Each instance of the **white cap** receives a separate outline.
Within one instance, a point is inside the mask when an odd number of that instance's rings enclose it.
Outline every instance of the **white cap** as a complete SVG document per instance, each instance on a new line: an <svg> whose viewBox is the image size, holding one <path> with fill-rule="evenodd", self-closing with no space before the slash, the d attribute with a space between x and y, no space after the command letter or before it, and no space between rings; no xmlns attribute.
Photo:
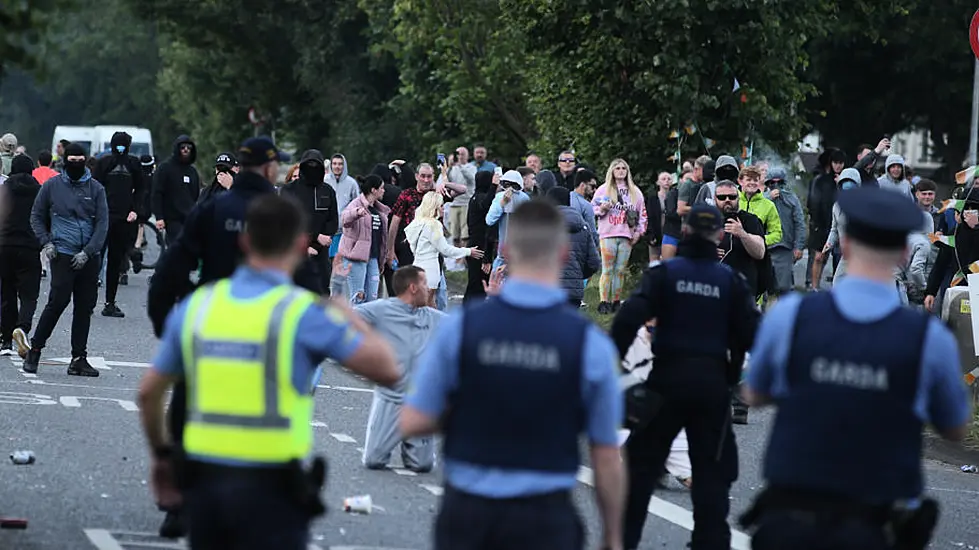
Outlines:
<svg viewBox="0 0 979 550"><path fill-rule="evenodd" d="M514 183L518 185L521 191L524 189L523 178L518 171L514 170L510 170L502 175L501 180L501 185L503 182Z"/></svg>

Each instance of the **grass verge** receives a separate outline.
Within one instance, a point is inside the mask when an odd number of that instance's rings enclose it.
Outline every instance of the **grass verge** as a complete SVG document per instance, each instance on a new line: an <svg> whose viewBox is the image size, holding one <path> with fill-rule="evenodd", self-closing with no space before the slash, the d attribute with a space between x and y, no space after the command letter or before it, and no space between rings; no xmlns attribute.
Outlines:
<svg viewBox="0 0 979 550"><path fill-rule="evenodd" d="M964 446L972 450L979 450L979 410L975 410L972 422L970 424L967 436L963 442Z"/></svg>

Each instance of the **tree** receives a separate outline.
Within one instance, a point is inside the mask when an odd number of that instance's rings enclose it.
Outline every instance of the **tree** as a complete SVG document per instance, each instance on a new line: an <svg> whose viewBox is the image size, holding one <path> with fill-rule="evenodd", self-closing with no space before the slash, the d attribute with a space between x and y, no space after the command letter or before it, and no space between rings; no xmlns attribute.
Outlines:
<svg viewBox="0 0 979 550"><path fill-rule="evenodd" d="M915 126L929 130L934 141L935 153L947 163L947 175L958 170L967 151L969 136L967 118L971 108L972 75L975 59L968 45L968 27L976 5L967 1L931 2L923 0L902 0L884 5L872 12L850 9L838 19L843 22L835 33L813 43L810 49L813 61L809 79L821 91L808 102L814 127L822 134L824 144L843 147L852 158L859 142L875 143L883 134L891 134Z"/></svg>
<svg viewBox="0 0 979 550"><path fill-rule="evenodd" d="M62 5L56 14L71 19L71 24L48 26L31 52L38 60L31 71L12 70L0 88L0 126L14 132L30 151L49 147L55 125L133 124L150 128L157 138L174 132L168 110L163 108L156 78L161 63L155 27L135 17L121 0L77 0L70 10Z"/></svg>

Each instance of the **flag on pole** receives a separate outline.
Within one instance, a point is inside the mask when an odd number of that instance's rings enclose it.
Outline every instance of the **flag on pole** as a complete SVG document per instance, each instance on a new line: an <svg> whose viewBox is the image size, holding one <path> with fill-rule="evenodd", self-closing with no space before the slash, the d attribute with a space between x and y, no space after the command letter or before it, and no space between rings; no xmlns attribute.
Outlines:
<svg viewBox="0 0 979 550"><path fill-rule="evenodd" d="M932 233L928 235L929 241L933 244L939 244L944 245L951 248L955 248L955 239L954 235L949 236L945 235L940 235L936 233Z"/></svg>

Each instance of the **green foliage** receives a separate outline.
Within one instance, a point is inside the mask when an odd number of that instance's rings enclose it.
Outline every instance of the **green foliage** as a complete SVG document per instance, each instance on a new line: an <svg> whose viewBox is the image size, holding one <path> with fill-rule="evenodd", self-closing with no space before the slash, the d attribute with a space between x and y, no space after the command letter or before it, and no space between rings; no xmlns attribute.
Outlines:
<svg viewBox="0 0 979 550"><path fill-rule="evenodd" d="M601 173L613 157L628 159L638 180L650 183L658 169L672 169L676 143L667 138L672 131L694 123L699 130L683 143L683 156L704 153L706 138L716 143L710 153L739 153L744 142L763 143L781 157L812 127L821 132L826 142L853 150L856 144L915 125L932 130L938 153L955 166L965 154L973 61L965 33L974 7L963 0L930 3L924 0L775 2L752 0L378 0L283 0L267 4L221 0L0 0L0 56L11 70L0 88L0 127L13 131L34 149L48 145L55 124L133 123L151 127L162 152L179 131L189 132L199 144L202 159L232 147L254 132L270 133L293 150L312 148L347 154L353 173L366 173L374 163L400 158L416 162L464 144L485 143L492 157L514 167L533 149L551 164L560 150L570 148ZM248 108L255 107L265 122L254 129L247 119Z"/></svg>

